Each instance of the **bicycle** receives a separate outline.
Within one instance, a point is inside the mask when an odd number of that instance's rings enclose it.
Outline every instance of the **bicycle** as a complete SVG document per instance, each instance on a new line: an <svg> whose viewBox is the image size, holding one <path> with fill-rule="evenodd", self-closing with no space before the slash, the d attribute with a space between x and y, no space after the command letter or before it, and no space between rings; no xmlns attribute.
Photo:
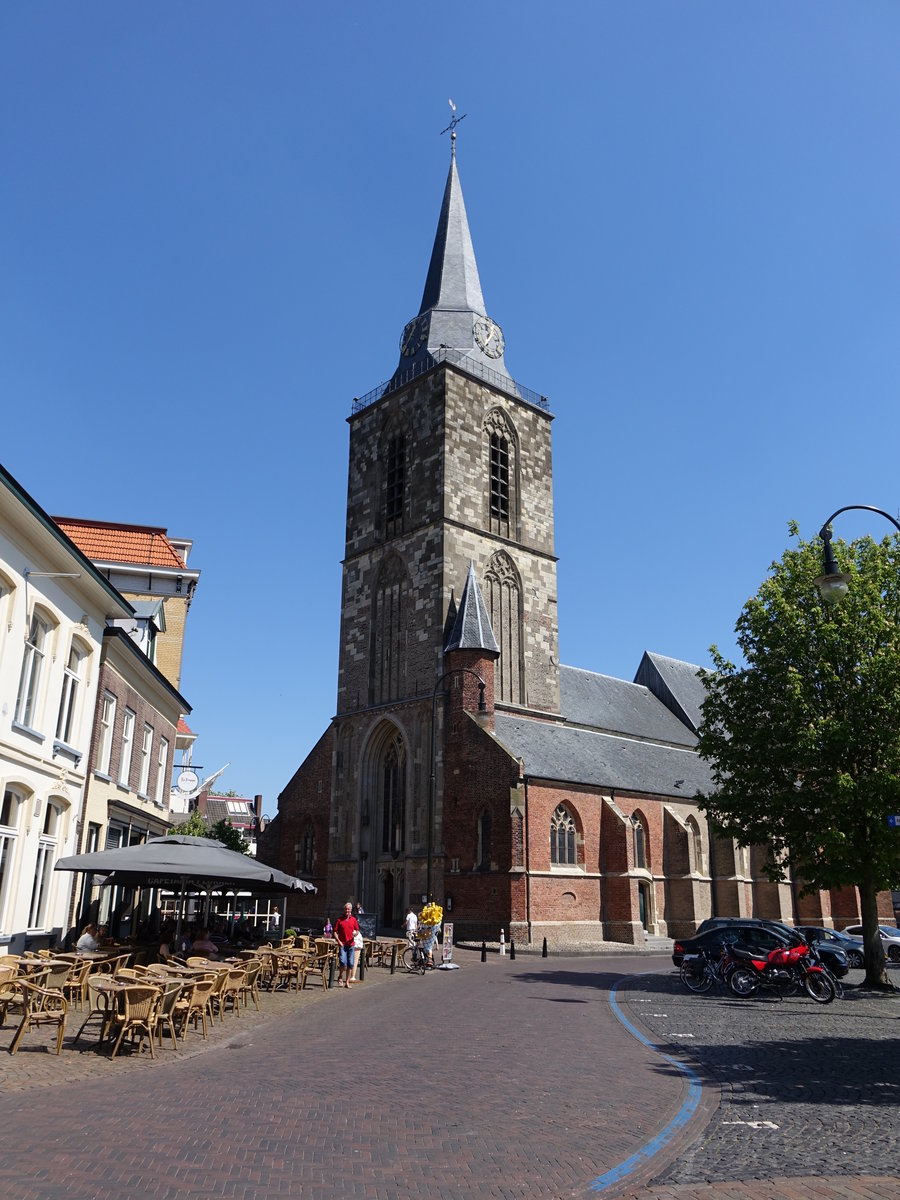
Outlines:
<svg viewBox="0 0 900 1200"><path fill-rule="evenodd" d="M427 947L427 938L417 934L414 939L410 938L407 945L404 949L400 961L407 971L413 973L418 972L424 975L426 971L435 968L432 956Z"/></svg>
<svg viewBox="0 0 900 1200"><path fill-rule="evenodd" d="M721 952L717 957L704 948L696 955L686 956L682 962L680 970L680 980L691 992L704 993L710 990L714 983L727 987L730 976L735 968L735 963L728 951L728 947L724 945Z"/></svg>

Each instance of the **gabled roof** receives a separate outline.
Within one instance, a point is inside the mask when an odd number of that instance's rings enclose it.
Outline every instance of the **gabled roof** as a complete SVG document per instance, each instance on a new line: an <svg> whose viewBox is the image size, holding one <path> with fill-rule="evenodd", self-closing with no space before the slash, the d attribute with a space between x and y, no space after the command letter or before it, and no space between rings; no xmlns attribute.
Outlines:
<svg viewBox="0 0 900 1200"><path fill-rule="evenodd" d="M513 757L523 762L525 775L539 779L690 800L699 791L708 792L714 789L709 766L690 747L678 748L525 717L515 717L499 712L495 716L495 737Z"/></svg>
<svg viewBox="0 0 900 1200"><path fill-rule="evenodd" d="M475 574L474 563L470 561L469 570L453 628L444 650L445 654L454 650L482 650L498 658L500 651L493 633L486 606Z"/></svg>
<svg viewBox="0 0 900 1200"><path fill-rule="evenodd" d="M690 728L680 720L645 686L576 668L560 665L560 708L566 722L612 733L621 733L629 737L692 747L696 744L696 738Z"/></svg>
<svg viewBox="0 0 900 1200"><path fill-rule="evenodd" d="M96 562L134 564L185 571L185 564L168 538L166 528L123 524L55 516L55 522L88 558Z"/></svg>
<svg viewBox="0 0 900 1200"><path fill-rule="evenodd" d="M699 667L695 664L645 651L635 677L635 683L646 686L669 709L695 733L699 728L702 718L701 706L706 697L706 690L698 675Z"/></svg>

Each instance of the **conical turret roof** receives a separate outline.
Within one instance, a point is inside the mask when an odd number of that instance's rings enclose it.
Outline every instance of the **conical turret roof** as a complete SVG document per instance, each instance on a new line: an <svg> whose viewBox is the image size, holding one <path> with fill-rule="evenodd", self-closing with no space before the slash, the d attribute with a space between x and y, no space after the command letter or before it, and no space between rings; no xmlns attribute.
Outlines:
<svg viewBox="0 0 900 1200"><path fill-rule="evenodd" d="M482 593L475 574L474 563L470 562L469 570L452 632L444 650L445 654L455 650L481 650L499 657L500 651L494 635Z"/></svg>

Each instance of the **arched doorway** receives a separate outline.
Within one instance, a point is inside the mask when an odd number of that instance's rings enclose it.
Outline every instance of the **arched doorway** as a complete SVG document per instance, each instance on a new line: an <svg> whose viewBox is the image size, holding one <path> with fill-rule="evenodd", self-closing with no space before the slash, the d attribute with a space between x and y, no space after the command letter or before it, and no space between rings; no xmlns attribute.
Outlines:
<svg viewBox="0 0 900 1200"><path fill-rule="evenodd" d="M402 888L398 886L407 850L407 750L404 736L395 724L384 720L372 733L365 753L360 810L360 860L366 862L368 869L360 878L361 898L366 909L377 914L380 923L389 927L397 924L398 908L402 901Z"/></svg>

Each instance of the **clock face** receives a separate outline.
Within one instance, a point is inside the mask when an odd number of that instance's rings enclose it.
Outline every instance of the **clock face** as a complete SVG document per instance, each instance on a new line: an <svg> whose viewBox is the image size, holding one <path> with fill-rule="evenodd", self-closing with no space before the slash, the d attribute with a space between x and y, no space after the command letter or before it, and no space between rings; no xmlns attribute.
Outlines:
<svg viewBox="0 0 900 1200"><path fill-rule="evenodd" d="M414 357L426 343L429 329L429 319L427 314L416 317L406 324L400 340L400 347L402 355L406 357Z"/></svg>
<svg viewBox="0 0 900 1200"><path fill-rule="evenodd" d="M477 317L474 326L474 334L477 345L489 358L496 359L502 355L505 344L501 328L488 317Z"/></svg>

